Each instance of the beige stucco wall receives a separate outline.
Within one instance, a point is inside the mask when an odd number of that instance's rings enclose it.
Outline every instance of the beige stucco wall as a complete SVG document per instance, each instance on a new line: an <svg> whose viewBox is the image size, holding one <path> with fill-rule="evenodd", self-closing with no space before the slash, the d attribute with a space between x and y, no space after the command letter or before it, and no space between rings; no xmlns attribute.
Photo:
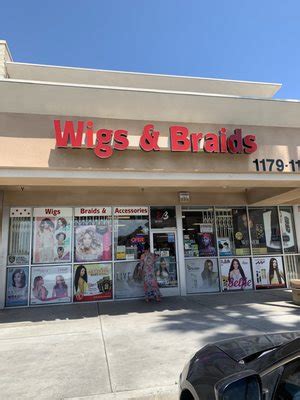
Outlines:
<svg viewBox="0 0 300 400"><path fill-rule="evenodd" d="M251 155L240 154L236 155L229 154L185 153L173 153L169 151L154 152L146 153L140 150L126 150L122 152L115 152L111 158L102 160L95 156L92 150L56 149L54 135L53 120L60 117L13 114L0 114L0 168L37 168L73 170L135 171L190 172L255 173L254 159L271 158L281 158L286 163L292 159L300 159L299 137L300 129L294 128L269 128L263 127L226 125L229 132L237 128L242 128L243 136L247 134L256 134L258 150ZM140 135L145 124L152 121L126 121L90 118L94 121L95 129L104 128L118 129L122 128L128 130L131 135ZM188 124L189 132L212 132L217 133L222 125ZM156 123L154 128L160 131L161 135L168 136L169 132L169 126L176 125L176 120L169 123ZM74 122L80 118L73 117Z"/></svg>
<svg viewBox="0 0 300 400"><path fill-rule="evenodd" d="M71 188L67 189L53 188L48 188L44 189L40 187L38 190L33 188L28 188L10 191L5 191L4 202L5 206L45 206L49 205L58 206L71 206L120 205L179 205L178 190L174 189L148 188L123 188L119 187L113 188ZM221 189L219 193L215 191L200 190L190 191L191 195L191 200L188 205L194 204L209 205L241 205L246 204L245 194L241 191L226 191Z"/></svg>
<svg viewBox="0 0 300 400"><path fill-rule="evenodd" d="M300 160L299 129L254 126L226 125L228 136L237 128L242 128L243 136L255 133L258 150L251 155L239 154L178 153L165 150L146 153L139 149L116 152L108 159L101 159L95 156L92 150L82 149L56 149L55 145L53 119L63 119L58 115L53 116L0 113L0 186L5 192L4 201L6 205L90 205L104 204L123 205L147 204L152 205L168 205L179 204L178 191L189 191L191 195L190 205L232 205L255 204L256 200L269 205L278 204L299 204L300 193L291 192L296 188L300 188L300 173L270 171L266 174L257 173L253 160L267 158L282 159L286 165L291 159ZM139 137L145 124L152 121L139 121L98 119L90 118L94 123L94 130L102 128L113 129L127 129L130 135ZM216 133L223 125L195 124L186 124L191 132ZM168 123L155 123L155 129L160 131L161 135L168 137L170 125L176 125L176 120ZM290 192L294 196L277 197L282 191ZM77 121L80 117L72 117L72 121Z"/></svg>

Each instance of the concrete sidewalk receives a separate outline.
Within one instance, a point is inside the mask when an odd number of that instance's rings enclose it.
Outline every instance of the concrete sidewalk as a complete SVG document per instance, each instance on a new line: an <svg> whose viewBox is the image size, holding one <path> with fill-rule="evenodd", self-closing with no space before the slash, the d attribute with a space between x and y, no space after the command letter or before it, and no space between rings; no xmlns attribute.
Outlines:
<svg viewBox="0 0 300 400"><path fill-rule="evenodd" d="M140 300L106 303L83 304L0 311L0 397L6 399L84 399L88 400L133 399L161 399L172 400L177 398L179 374L191 355L208 342L244 335L268 332L300 330L300 308L291 302L291 293L287 290L273 290L269 291L234 293L165 298L160 304L147 304Z"/></svg>

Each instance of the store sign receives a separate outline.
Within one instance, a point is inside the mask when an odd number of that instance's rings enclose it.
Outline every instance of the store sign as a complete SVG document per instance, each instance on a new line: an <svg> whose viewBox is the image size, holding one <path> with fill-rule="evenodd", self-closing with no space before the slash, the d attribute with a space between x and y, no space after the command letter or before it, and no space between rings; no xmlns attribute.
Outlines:
<svg viewBox="0 0 300 400"><path fill-rule="evenodd" d="M205 133L201 132L190 132L188 127L175 125L169 127L169 147L172 152L191 152L195 153L199 152L216 153L249 154L254 153L257 149L256 136L252 134L242 136L242 129L235 129L232 135L227 129L222 127L217 134L209 132ZM54 120L54 126L57 148L82 148L93 149L95 155L101 158L107 158L111 157L115 150L122 151L126 150L130 144L129 131L122 129L115 130L109 129L102 129L94 130L94 125L93 121L76 121L78 122ZM153 124L146 124L139 139L139 147L145 152L162 150L159 145L160 131L156 130Z"/></svg>
<svg viewBox="0 0 300 400"><path fill-rule="evenodd" d="M148 208L146 207L114 207L114 215L121 216L126 216L133 215L131 216L148 215L149 213Z"/></svg>
<svg viewBox="0 0 300 400"><path fill-rule="evenodd" d="M33 212L33 216L36 217L59 217L57 216L64 217L72 217L72 208L51 208L47 207L49 208L35 208Z"/></svg>
<svg viewBox="0 0 300 400"><path fill-rule="evenodd" d="M111 216L112 212L111 207L81 207L79 208L75 208L75 216L80 216L78 217L85 216Z"/></svg>
<svg viewBox="0 0 300 400"><path fill-rule="evenodd" d="M176 214L175 207L151 207L151 227L154 228L165 228L176 227Z"/></svg>

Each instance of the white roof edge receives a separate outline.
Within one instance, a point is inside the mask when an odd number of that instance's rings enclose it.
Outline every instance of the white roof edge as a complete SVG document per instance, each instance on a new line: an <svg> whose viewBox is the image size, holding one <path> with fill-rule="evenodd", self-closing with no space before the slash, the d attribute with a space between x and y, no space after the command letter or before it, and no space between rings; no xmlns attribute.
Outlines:
<svg viewBox="0 0 300 400"><path fill-rule="evenodd" d="M105 85L95 85L79 84L60 82L54 82L27 80L6 78L2 79L0 77L0 82L11 83L19 83L33 85L42 85L67 87L82 88L99 89L117 91L138 92L151 93L180 95L184 95L210 97L225 98L238 99L266 101L280 102L291 103L300 103L300 99L282 99L266 98L251 96L241 96L229 94L209 93L205 92L201 93L199 92L181 91L162 89L154 89L134 87L111 86Z"/></svg>
<svg viewBox="0 0 300 400"><path fill-rule="evenodd" d="M37 67L50 68L56 68L74 70L88 71L101 72L113 73L126 74L136 75L151 76L163 77L168 78L191 79L199 80L223 82L234 83L239 83L252 85L253 84L271 86L277 86L278 90L282 87L282 83L252 81L236 80L216 78L208 78L192 76L176 75L160 74L140 72L125 71L113 70L108 70L91 68L77 67L63 66L43 64L28 63L9 61L5 64L12 64Z"/></svg>

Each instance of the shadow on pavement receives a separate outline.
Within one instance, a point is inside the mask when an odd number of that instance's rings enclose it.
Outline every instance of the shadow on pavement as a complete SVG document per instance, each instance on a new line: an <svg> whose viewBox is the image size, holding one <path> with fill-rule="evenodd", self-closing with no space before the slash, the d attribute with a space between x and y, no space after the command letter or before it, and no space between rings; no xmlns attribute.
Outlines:
<svg viewBox="0 0 300 400"><path fill-rule="evenodd" d="M77 320L102 316L123 316L131 314L146 314L157 313L158 322L155 329L164 331L168 330L186 333L190 331L205 331L210 332L212 342L214 338L214 332L217 328L218 337L232 336L234 332L240 334L245 329L261 332L295 330L300 329L300 308L291 302L291 292L287 290L264 290L266 291L237 292L187 296L183 297L169 297L163 298L161 303L146 303L142 300L132 300L83 304L74 304L55 306L48 306L32 308L8 309L0 311L0 324L5 324L25 322L35 322L67 320ZM230 324L230 332L222 332L223 324L227 330Z"/></svg>

